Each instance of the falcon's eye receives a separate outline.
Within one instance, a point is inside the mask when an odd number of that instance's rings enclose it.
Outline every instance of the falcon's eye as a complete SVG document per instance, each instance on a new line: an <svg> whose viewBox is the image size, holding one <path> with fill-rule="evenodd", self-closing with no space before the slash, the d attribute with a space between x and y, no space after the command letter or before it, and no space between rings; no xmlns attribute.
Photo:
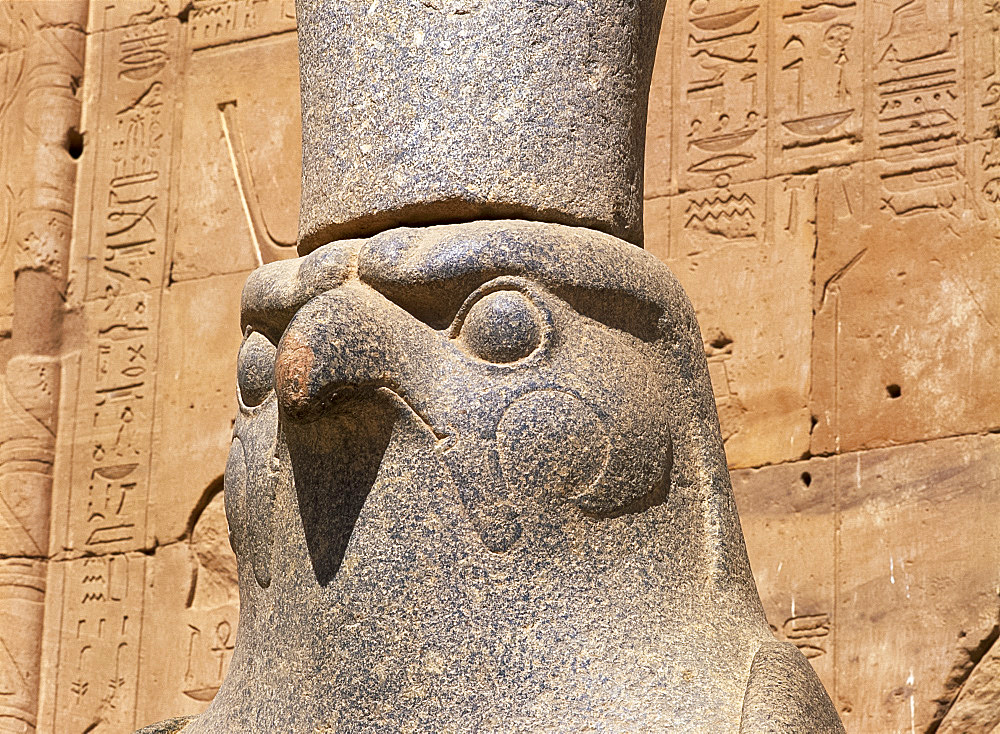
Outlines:
<svg viewBox="0 0 1000 734"><path fill-rule="evenodd" d="M247 408L259 405L274 388L275 347L262 333L247 330L250 332L245 339L239 353L237 368L237 378L240 399Z"/></svg>
<svg viewBox="0 0 1000 734"><path fill-rule="evenodd" d="M531 354L541 342L543 331L543 319L539 310L526 295L516 290L498 290L483 296L470 307L462 324L459 339L471 353L486 361L497 363L510 363L524 358Z"/></svg>

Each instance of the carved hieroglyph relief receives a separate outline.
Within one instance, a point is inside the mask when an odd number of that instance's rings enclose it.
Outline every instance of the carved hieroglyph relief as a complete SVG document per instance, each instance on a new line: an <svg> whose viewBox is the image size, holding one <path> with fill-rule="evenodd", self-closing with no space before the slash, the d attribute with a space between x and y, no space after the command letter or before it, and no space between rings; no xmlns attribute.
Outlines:
<svg viewBox="0 0 1000 734"><path fill-rule="evenodd" d="M947 539L914 524L925 543L895 547L877 568L861 564L851 547L869 543L860 518L848 538L835 532L845 519L844 487L861 481L894 529L911 521L889 508L897 491L890 474L933 484L938 468L914 469L909 442L989 430L995 403L996 232L1000 209L1000 14L994 2L720 3L711 0L668 6L661 35L647 133L646 248L669 262L698 309L730 464L739 468L736 484L753 566L776 635L800 646L837 700L849 730L900 728L927 729L947 708L943 679L965 680L960 672L991 629L995 603L981 597L992 561L976 550L988 526L957 530ZM281 248L295 236L300 151L293 3L288 0L196 0L192 2L91 2L87 54L55 46L60 63L88 58L87 74L67 74L66 97L83 101L85 124L59 143L67 161L81 161L69 293L71 312L80 305L65 363L32 356L7 365L13 314L14 230L25 199L6 178L0 188L0 348L4 429L20 434L0 446L0 522L19 557L4 561L0 630L37 626L48 603L45 644L0 635L0 698L19 727L31 718L30 677L22 660L44 656L40 730L108 732L205 706L184 691L207 696L226 646L211 607L187 607L193 566L189 522L224 463L231 433L233 333L242 281L271 245ZM23 143L29 37L19 2L0 4L0 133L5 175ZM920 619L920 584L935 588L943 608L977 608L967 619L920 628L930 654L896 657L891 670L850 663L872 640L840 635L861 625L889 649L907 639L901 610ZM808 455L863 452L886 443L883 470L869 474L843 462L836 483ZM74 560L44 569L36 557L49 523L18 497L45 497L55 459L51 550ZM158 620L177 620L192 653L167 664ZM876 622L849 617L856 592L886 588L870 604L886 613ZM972 449L938 438L939 467L960 466ZM960 579L935 570L932 549L944 543L953 566L974 569ZM755 478L751 492L771 503L762 515L739 494L741 474ZM64 394L59 439L49 433L51 395ZM57 213L48 232L69 242L69 218ZM955 481L993 486L988 472ZM74 195L53 197L51 211L64 211ZM947 492L933 502L965 514ZM195 323L220 323L185 336ZM801 501L816 496L814 515ZM177 455L194 457L177 471ZM8 388L14 372L22 392Z"/></svg>
<svg viewBox="0 0 1000 734"><path fill-rule="evenodd" d="M751 558L772 627L784 638L817 649L810 660L834 695L848 731L927 730L941 720L996 624L995 573L977 549L998 531L995 524L957 539L925 529L914 542L893 535L911 522L909 511L891 508L900 498L900 482L936 482L905 444L939 437L935 457L943 467L965 466L981 450L943 437L993 430L999 383L995 378L1000 270L995 252L1000 228L1000 158L996 155L998 14L996 4L883 0L827 3L775 2L759 7L696 2L675 6L673 26L662 33L652 96L685 103L650 108L649 138L657 169L647 172L646 247L668 260L698 309L731 466L777 465L745 473L748 489L740 495L742 472L734 473ZM942 610L966 609L971 594L980 606L966 618L944 614L920 625L931 655L891 656L874 676L868 650L909 645L906 619L926 602L916 589L937 589ZM890 551L875 567L859 556L869 531L861 519L842 532L856 511L845 488L857 484L871 492L865 501L881 507ZM710 145L728 145L725 176L692 175L692 151L704 156L705 106L716 105ZM979 585L945 579L932 570L942 543ZM764 129L755 133L746 115L754 102L754 75L763 78ZM711 44L729 43L729 59L698 54L709 35L697 23L717 25ZM857 471L856 455L885 446L881 471ZM846 453L833 479L808 457ZM868 589L880 619L872 622L855 603ZM992 476L962 479L959 486L995 486ZM955 499L949 510L962 515L966 500ZM665 135L675 142L667 155L659 142Z"/></svg>
<svg viewBox="0 0 1000 734"><path fill-rule="evenodd" d="M0 341L0 516L0 729L7 731L36 731L46 587L46 562L50 553L50 514L63 366L60 350L76 177L76 160L79 156L80 85L83 72L86 2L6 4L0 6L0 193Z"/></svg>
<svg viewBox="0 0 1000 734"><path fill-rule="evenodd" d="M40 717L44 729L56 731L120 729L132 724L137 690L146 557L137 551L147 547L149 476L154 447L153 428L156 397L156 369L160 292L169 243L171 164L179 55L180 22L153 7L128 4L92 8L91 25L105 30L90 35L87 74L94 80L95 102L88 115L85 202L76 221L79 243L76 291L85 334L80 352L69 460L70 485L61 489L55 527L55 548L69 558L53 566L50 576L57 595L49 604L58 645L51 651L53 674L46 680Z"/></svg>
<svg viewBox="0 0 1000 734"><path fill-rule="evenodd" d="M123 2L91 7L88 78L92 80L85 135L83 204L74 223L80 245L74 261L73 304L78 304L82 333L66 445L66 482L55 491L55 550L67 558L50 569L49 640L45 653L52 672L43 682L40 727L60 731L126 731L160 711L198 711L208 704L224 672L235 637L237 609L234 583L215 567L200 568L207 536L213 549L227 533L218 527L218 502L200 510L204 521L186 527L208 480L196 472L165 471L168 445L188 452L196 435L204 445L204 471L220 474L230 423L203 425L184 417L189 402L177 394L176 374L195 375L199 366L188 362L187 326L173 318L188 311L186 277L206 272L184 269L196 254L186 243L213 248L222 262L237 263L236 277L225 281L223 303L237 298L242 273L293 248L298 176L298 105L285 102L288 93L297 99L293 2L195 2L184 15L168 4ZM209 55L226 63L253 38L279 33L274 79L220 73ZM204 171L187 172L188 163L220 162L220 176L207 182L209 205L236 213L236 225L205 232L205 219L191 216L190 188L205 183ZM208 394L228 394L232 368L224 361L210 376ZM184 660L157 653L168 631L187 644ZM218 306L209 280L196 288L210 309ZM227 336L235 315L219 318L219 330ZM187 589L177 600L161 595L175 586ZM186 486L183 502L171 497L174 486ZM208 98L205 121L194 101ZM206 96L198 86L223 85ZM207 130L211 138L206 149L198 136ZM186 93L187 116L179 114Z"/></svg>

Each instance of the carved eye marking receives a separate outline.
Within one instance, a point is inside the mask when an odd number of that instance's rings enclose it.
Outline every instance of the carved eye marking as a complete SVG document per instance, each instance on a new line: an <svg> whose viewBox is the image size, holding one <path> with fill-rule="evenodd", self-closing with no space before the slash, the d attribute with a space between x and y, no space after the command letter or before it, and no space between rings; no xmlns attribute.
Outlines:
<svg viewBox="0 0 1000 734"><path fill-rule="evenodd" d="M497 453L503 476L509 488L537 486L545 495L538 498L546 502L556 498L569 499L587 512L617 498L602 496L601 481L609 462L612 446L611 437L600 416L577 396L558 390L543 389L528 393L511 403L505 410L497 429Z"/></svg>
<svg viewBox="0 0 1000 734"><path fill-rule="evenodd" d="M237 381L240 399L244 406L253 407L261 404L274 388L275 346L261 333L249 330L239 353L237 367Z"/></svg>
<svg viewBox="0 0 1000 734"><path fill-rule="evenodd" d="M458 338L468 351L486 361L501 364L514 362L530 355L541 343L544 327L542 314L526 295L517 290L498 290L487 294L477 300L467 311Z"/></svg>

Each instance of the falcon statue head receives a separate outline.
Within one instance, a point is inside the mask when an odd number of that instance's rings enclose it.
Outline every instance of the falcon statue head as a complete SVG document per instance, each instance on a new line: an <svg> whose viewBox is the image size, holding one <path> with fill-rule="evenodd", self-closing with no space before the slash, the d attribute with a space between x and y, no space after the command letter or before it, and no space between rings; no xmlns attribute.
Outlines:
<svg viewBox="0 0 1000 734"><path fill-rule="evenodd" d="M692 307L668 268L642 249L642 169L647 97L663 0L297 0L303 121L303 184L297 260L270 263L253 272L244 289L238 375L239 411L226 471L225 501L240 584L240 624L228 675L209 709L185 725L184 734L235 732L841 732L836 713L808 663L795 647L773 640L754 586L731 489L702 340Z"/></svg>
<svg viewBox="0 0 1000 734"><path fill-rule="evenodd" d="M226 508L240 575L241 619L231 670L211 707L184 732L273 731L840 731L836 714L807 662L793 646L774 641L764 618L747 559L731 489L700 334L690 303L667 267L639 248L605 234L562 225L509 220L390 230L368 239L330 243L299 259L266 265L251 276L244 290L238 376L240 410L226 473Z"/></svg>

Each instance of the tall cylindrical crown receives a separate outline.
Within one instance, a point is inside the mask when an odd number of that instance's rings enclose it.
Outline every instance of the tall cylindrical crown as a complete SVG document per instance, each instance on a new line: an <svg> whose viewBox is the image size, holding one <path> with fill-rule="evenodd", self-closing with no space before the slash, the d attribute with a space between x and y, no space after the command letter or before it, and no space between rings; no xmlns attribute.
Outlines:
<svg viewBox="0 0 1000 734"><path fill-rule="evenodd" d="M391 227L490 218L519 218L588 226L642 245L642 174L647 95L664 0L297 0L303 117L303 182L299 243L301 253L332 240L372 234Z"/></svg>

